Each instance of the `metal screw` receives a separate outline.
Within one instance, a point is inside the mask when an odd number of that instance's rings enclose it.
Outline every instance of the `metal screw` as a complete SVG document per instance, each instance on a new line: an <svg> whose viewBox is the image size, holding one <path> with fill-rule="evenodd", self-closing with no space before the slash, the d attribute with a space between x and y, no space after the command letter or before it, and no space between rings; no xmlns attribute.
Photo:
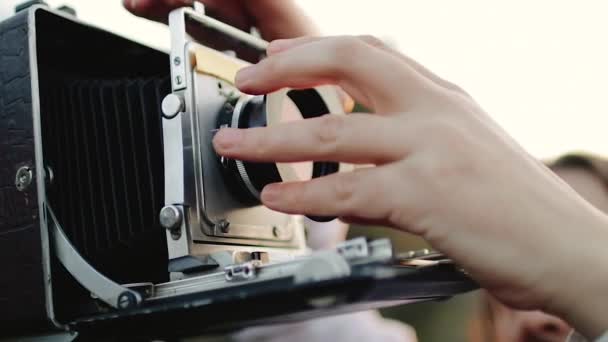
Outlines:
<svg viewBox="0 0 608 342"><path fill-rule="evenodd" d="M222 233L228 233L230 229L229 230L230 223L227 221L223 219L216 224L217 228L219 228Z"/></svg>
<svg viewBox="0 0 608 342"><path fill-rule="evenodd" d="M279 227L275 226L273 226L272 232L274 237L277 238L279 237L281 233L281 229Z"/></svg>
<svg viewBox="0 0 608 342"><path fill-rule="evenodd" d="M28 166L24 166L20 168L17 171L15 178L15 182L16 188L20 191L25 191L31 185L33 178L33 174L32 169Z"/></svg>
<svg viewBox="0 0 608 342"><path fill-rule="evenodd" d="M181 60L180 57L175 57L174 60L174 64L175 66L179 66L181 64Z"/></svg>
<svg viewBox="0 0 608 342"><path fill-rule="evenodd" d="M180 228L183 218L181 211L175 206L166 206L161 209L159 217L160 223L162 227L168 230L174 230Z"/></svg>
<svg viewBox="0 0 608 342"><path fill-rule="evenodd" d="M132 307L136 304L137 300L134 294L130 292L124 292L119 295L117 303L119 308L124 309L126 309Z"/></svg>

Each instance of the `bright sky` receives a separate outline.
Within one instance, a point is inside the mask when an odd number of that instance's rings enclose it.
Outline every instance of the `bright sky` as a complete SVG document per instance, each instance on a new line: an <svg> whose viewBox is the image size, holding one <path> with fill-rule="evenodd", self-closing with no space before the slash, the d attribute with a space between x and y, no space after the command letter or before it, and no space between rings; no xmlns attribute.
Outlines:
<svg viewBox="0 0 608 342"><path fill-rule="evenodd" d="M508 1L488 0L376 0L372 1L352 0L299 0L301 4L327 34L351 34L370 33L389 40L401 50L427 66L441 76L460 85L476 98L480 104L526 148L537 157L547 157L571 150L585 150L608 155L608 142L605 138L608 127L608 22L608 2L597 0L568 1L564 0L512 0ZM163 26L136 19L121 9L121 0L47 0L53 7L66 2L77 9L81 18L96 25L160 47L168 43L168 35ZM2 0L3 5L14 0Z"/></svg>

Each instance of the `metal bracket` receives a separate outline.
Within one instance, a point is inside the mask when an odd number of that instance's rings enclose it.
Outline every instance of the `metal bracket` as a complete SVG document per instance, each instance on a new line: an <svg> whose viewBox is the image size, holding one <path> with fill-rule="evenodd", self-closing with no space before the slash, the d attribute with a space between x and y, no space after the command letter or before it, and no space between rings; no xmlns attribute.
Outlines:
<svg viewBox="0 0 608 342"><path fill-rule="evenodd" d="M251 261L241 264L228 266L224 269L225 275L226 280L230 281L253 280L256 276L257 268L261 266L261 261Z"/></svg>
<svg viewBox="0 0 608 342"><path fill-rule="evenodd" d="M387 262L393 258L393 249L390 240L385 238L369 241L363 237L341 242L336 248L338 253L341 255L352 264L356 264L362 262Z"/></svg>
<svg viewBox="0 0 608 342"><path fill-rule="evenodd" d="M141 303L142 298L139 293L122 286L116 283L99 272L94 268L82 257L71 243L62 228L51 208L48 206L45 207L47 215L50 219L49 225L51 236L51 240L55 254L61 263L72 276L95 297L114 308L125 309L133 307Z"/></svg>
<svg viewBox="0 0 608 342"><path fill-rule="evenodd" d="M186 77L189 63L186 62L189 57L187 50L187 46L188 38L186 20L191 19L202 25L203 27L212 29L226 35L247 45L261 52L265 52L269 43L262 39L205 15L204 8L199 4L196 9L185 7L173 10L169 15L169 26L171 34L171 62L172 90L175 92L186 89L188 80Z"/></svg>

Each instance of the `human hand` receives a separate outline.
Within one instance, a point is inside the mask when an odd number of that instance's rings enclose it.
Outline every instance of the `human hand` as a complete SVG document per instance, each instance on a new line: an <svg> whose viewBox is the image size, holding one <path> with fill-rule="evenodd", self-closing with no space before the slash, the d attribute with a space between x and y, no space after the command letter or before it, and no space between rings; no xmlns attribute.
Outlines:
<svg viewBox="0 0 608 342"><path fill-rule="evenodd" d="M374 111L375 115L355 114L345 117L331 115L299 122L246 130L224 129L215 136L214 145L218 153L234 159L285 162L333 160L350 163L376 165L299 183L272 184L262 191L262 201L269 208L287 213L341 217L348 222L383 224L423 236L435 248L447 254L463 267L483 286L505 304L521 309L540 309L563 316L589 336L597 335L608 326L607 308L595 299L606 295L608 258L605 246L608 239L607 219L540 163L530 156L515 142L460 88L441 79L411 59L396 52L371 37L331 37L274 41L268 48L269 57L256 65L242 70L237 77L237 85L242 91L253 94L265 94L285 87L304 88L325 84L339 85L358 101ZM573 248L573 240L585 247Z"/></svg>
<svg viewBox="0 0 608 342"><path fill-rule="evenodd" d="M318 35L318 30L314 24L292 0L200 0L206 7L206 13L212 17L249 32L252 27L257 27L265 40L272 40L283 38L291 38ZM134 14L157 21L166 22L168 14L174 8L193 5L194 0L123 0L124 6Z"/></svg>

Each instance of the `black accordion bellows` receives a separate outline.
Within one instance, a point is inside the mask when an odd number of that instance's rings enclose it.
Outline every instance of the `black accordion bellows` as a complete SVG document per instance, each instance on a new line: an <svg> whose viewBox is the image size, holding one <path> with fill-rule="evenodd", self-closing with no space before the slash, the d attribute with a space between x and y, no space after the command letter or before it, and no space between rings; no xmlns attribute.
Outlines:
<svg viewBox="0 0 608 342"><path fill-rule="evenodd" d="M166 234L159 222L158 215L164 203L164 164L162 138L161 101L170 92L169 59L167 54L84 25L74 25L71 21L39 11L37 17L39 27L53 27L53 30L37 30L37 56L44 163L53 179L47 187L48 203L71 242L84 257L100 272L119 283L161 282L168 280Z"/></svg>
<svg viewBox="0 0 608 342"><path fill-rule="evenodd" d="M165 233L158 221L158 214L164 201L163 192L164 183L161 120L160 106L163 96L169 92L169 80L165 78L134 78L114 80L74 80L52 77L45 87L40 89L41 101L46 109L43 121L45 141L44 147L45 163L53 177L47 196L54 212L71 241L77 248L96 268L122 282L140 282L161 276L150 272L145 265L161 265L166 263L166 251ZM139 265L133 268L124 266L137 261Z"/></svg>

